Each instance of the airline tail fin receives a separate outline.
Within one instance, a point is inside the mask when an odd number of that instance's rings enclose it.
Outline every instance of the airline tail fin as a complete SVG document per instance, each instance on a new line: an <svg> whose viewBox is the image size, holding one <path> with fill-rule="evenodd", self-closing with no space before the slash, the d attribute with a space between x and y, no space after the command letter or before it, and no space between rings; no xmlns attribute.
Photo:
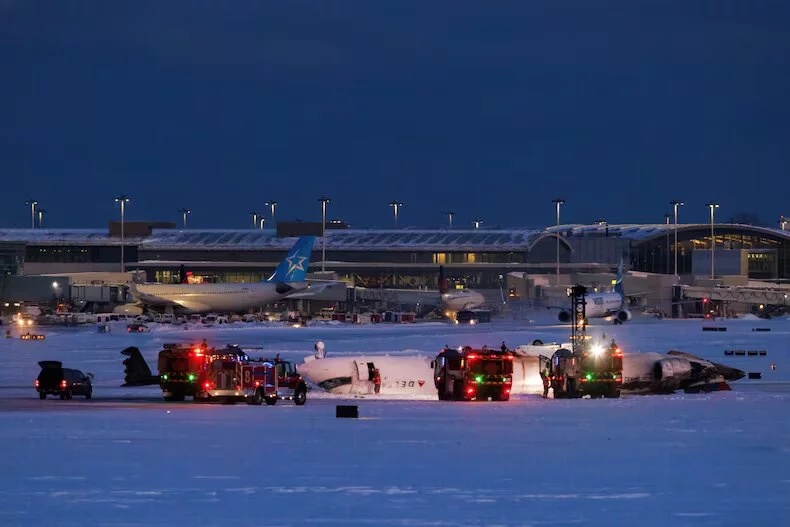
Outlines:
<svg viewBox="0 0 790 527"><path fill-rule="evenodd" d="M182 284L187 284L188 282L187 273L185 269L185 266L182 264L179 269L179 283Z"/></svg>
<svg viewBox="0 0 790 527"><path fill-rule="evenodd" d="M618 265L616 277L614 283L614 291L624 297L623 280L623 263L622 256Z"/></svg>
<svg viewBox="0 0 790 527"><path fill-rule="evenodd" d="M447 281L445 277L444 270L443 266L439 265L439 289L440 295L444 295L448 292Z"/></svg>
<svg viewBox="0 0 790 527"><path fill-rule="evenodd" d="M276 282L297 282L305 280L306 272L309 265L313 246L316 236L301 236L291 249L284 260L282 260L271 276L265 281Z"/></svg>

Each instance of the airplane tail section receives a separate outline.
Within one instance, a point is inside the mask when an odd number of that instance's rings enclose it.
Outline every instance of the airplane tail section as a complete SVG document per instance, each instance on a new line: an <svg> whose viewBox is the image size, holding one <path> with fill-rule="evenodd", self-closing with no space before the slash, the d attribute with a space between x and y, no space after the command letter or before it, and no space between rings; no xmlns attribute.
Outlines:
<svg viewBox="0 0 790 527"><path fill-rule="evenodd" d="M182 264L179 269L179 283L182 284L187 284L188 282L187 273L184 265Z"/></svg>
<svg viewBox="0 0 790 527"><path fill-rule="evenodd" d="M444 295L448 292L447 281L444 272L444 268L440 264L439 271L439 289L440 295Z"/></svg>
<svg viewBox="0 0 790 527"><path fill-rule="evenodd" d="M624 297L623 280L623 263L622 256L618 265L617 272L614 284L614 291Z"/></svg>
<svg viewBox="0 0 790 527"><path fill-rule="evenodd" d="M129 357L122 362L125 367L125 382L121 386L143 386L159 384L159 377L153 375L144 358L138 348L134 347L128 347L120 353Z"/></svg>
<svg viewBox="0 0 790 527"><path fill-rule="evenodd" d="M278 266L271 276L267 281L274 282L300 282L305 280L306 272L309 265L313 246L316 236L301 236L291 249L286 257Z"/></svg>

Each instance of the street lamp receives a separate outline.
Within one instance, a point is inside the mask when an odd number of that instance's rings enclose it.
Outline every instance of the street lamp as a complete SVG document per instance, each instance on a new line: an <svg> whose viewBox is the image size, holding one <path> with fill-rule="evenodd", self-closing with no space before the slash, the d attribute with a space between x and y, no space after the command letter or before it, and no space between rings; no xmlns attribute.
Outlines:
<svg viewBox="0 0 790 527"><path fill-rule="evenodd" d="M449 221L449 228L452 229L453 225L453 217L454 217L456 213L455 212L451 210L446 210L448 211L444 211L443 213L448 215Z"/></svg>
<svg viewBox="0 0 790 527"><path fill-rule="evenodd" d="M779 222L780 224L780 229L784 231L786 226L787 222L786 218L782 215L780 218Z"/></svg>
<svg viewBox="0 0 790 527"><path fill-rule="evenodd" d="M31 228L35 229L35 214L36 206L38 202L34 200L29 200L25 202L26 205L30 205L31 209Z"/></svg>
<svg viewBox="0 0 790 527"><path fill-rule="evenodd" d="M264 203L264 205L270 206L271 210L271 221L273 226L276 226L275 221L275 212L277 204L277 202L275 201L269 201Z"/></svg>
<svg viewBox="0 0 790 527"><path fill-rule="evenodd" d="M719 204L710 202L705 205L710 208L710 216L711 238L711 279L715 278L714 258L715 260L715 248L714 225L714 209L719 208Z"/></svg>
<svg viewBox="0 0 790 527"><path fill-rule="evenodd" d="M674 200L669 203L673 205L674 211L674 273L677 277L678 273L678 240L677 236L678 220L678 207L684 205L684 202L676 200Z"/></svg>
<svg viewBox="0 0 790 527"><path fill-rule="evenodd" d="M181 212L183 216L183 227L186 228L187 222L187 214L191 214L191 210L186 208L183 208L178 211Z"/></svg>
<svg viewBox="0 0 790 527"><path fill-rule="evenodd" d="M483 221L479 219L474 219L473 222L475 229L477 230L482 223L483 225Z"/></svg>
<svg viewBox="0 0 790 527"><path fill-rule="evenodd" d="M595 223L600 226L606 225L607 223L608 222L604 219L597 219L599 220L595 220Z"/></svg>
<svg viewBox="0 0 790 527"><path fill-rule="evenodd" d="M125 212L125 204L131 200L125 195L121 195L115 198L115 202L120 203L121 219L121 273L125 272L124 253L124 234Z"/></svg>
<svg viewBox="0 0 790 527"><path fill-rule="evenodd" d="M37 212L38 214L39 228L43 228L43 214L47 211L44 209L38 209Z"/></svg>
<svg viewBox="0 0 790 527"><path fill-rule="evenodd" d="M393 209L394 213L395 228L397 229L398 225L398 214L399 208L403 206L403 202L394 201L389 203L389 207L390 205Z"/></svg>
<svg viewBox="0 0 790 527"><path fill-rule="evenodd" d="M670 255L669 232L669 228L666 229L665 242L666 260L666 264L665 273L668 274L670 265ZM665 223L668 227L670 224L670 220L671 216L669 213L665 213Z"/></svg>
<svg viewBox="0 0 790 527"><path fill-rule="evenodd" d="M262 230L264 229L265 219L263 216L260 219L260 230Z"/></svg>
<svg viewBox="0 0 790 527"><path fill-rule="evenodd" d="M559 229L560 223L560 209L561 205L565 203L565 200L558 198L555 199L551 202L556 205L556 224L557 228L556 233L557 238L556 245L556 273L557 279L559 279L560 251L560 233Z"/></svg>
<svg viewBox="0 0 790 527"><path fill-rule="evenodd" d="M252 218L253 228L258 228L258 222L257 217L258 219L258 213L256 212L251 212L249 213Z"/></svg>
<svg viewBox="0 0 790 527"><path fill-rule="evenodd" d="M317 200L321 202L322 208L322 272L326 271L325 270L325 262L326 258L325 254L326 248L326 236L325 232L326 218L326 208L327 204L331 202L331 198L323 197L323 196Z"/></svg>

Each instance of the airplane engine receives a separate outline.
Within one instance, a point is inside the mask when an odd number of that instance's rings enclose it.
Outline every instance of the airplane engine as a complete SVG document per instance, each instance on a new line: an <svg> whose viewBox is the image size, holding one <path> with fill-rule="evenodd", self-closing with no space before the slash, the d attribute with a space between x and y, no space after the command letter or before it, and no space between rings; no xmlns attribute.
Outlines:
<svg viewBox="0 0 790 527"><path fill-rule="evenodd" d="M572 314L570 311L566 310L561 310L558 315L558 317L559 321L563 323L567 323L571 322L572 318Z"/></svg>
<svg viewBox="0 0 790 527"><path fill-rule="evenodd" d="M619 311L616 315L616 320L621 323L626 322L631 320L632 316L630 311L626 309L624 309Z"/></svg>
<svg viewBox="0 0 790 527"><path fill-rule="evenodd" d="M691 362L685 359L677 358L668 358L657 361L654 365L653 372L655 380L659 382L662 387L668 390L674 390L679 388L683 382L691 380L695 374L695 369Z"/></svg>

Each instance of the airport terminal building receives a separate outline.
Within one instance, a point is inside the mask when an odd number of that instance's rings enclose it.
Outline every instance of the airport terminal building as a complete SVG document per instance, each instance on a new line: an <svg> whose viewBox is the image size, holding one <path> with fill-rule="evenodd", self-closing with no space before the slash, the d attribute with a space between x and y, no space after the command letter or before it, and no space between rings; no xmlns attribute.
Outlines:
<svg viewBox="0 0 790 527"><path fill-rule="evenodd" d="M378 230L330 228L315 242L310 269L313 274L323 270L352 285L370 288L437 288L439 265L443 266L451 287L502 291L509 276L542 276L548 285L558 272L566 280L554 281L553 285L567 284L577 274L612 273L621 259L629 271L675 276L675 260L680 278L711 277L711 229L710 224L658 225L567 225L542 229L475 230L445 229L408 229ZM118 222L111 222L109 230L52 229L0 229L0 275L73 275L81 273L119 273L122 249L126 270L144 273L147 282L177 283L183 265L192 282L254 282L268 277L300 234L321 234L321 224L302 222L279 223L276 230L233 230L175 229L173 224L126 222L123 244ZM714 227L716 278L727 277L772 281L790 280L790 231L738 224L719 224Z"/></svg>

